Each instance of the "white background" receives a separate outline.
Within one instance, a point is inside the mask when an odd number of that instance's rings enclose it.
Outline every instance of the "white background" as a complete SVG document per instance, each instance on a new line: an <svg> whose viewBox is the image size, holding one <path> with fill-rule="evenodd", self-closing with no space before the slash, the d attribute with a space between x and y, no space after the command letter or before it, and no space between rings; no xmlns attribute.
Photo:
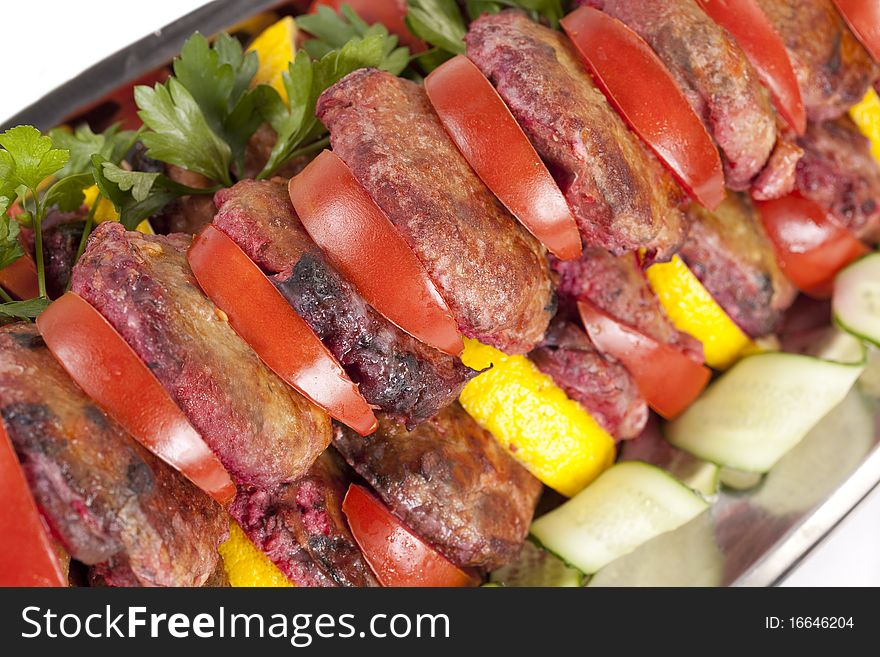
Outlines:
<svg viewBox="0 0 880 657"><path fill-rule="evenodd" d="M200 0L152 0L148 2L79 0L72 2L57 0L50 2L5 0L2 13L3 30L0 34L0 60L4 64L3 91L0 95L0 122L95 62L203 4ZM880 490L878 490L847 519L786 581L791 585L809 585L880 586Z"/></svg>

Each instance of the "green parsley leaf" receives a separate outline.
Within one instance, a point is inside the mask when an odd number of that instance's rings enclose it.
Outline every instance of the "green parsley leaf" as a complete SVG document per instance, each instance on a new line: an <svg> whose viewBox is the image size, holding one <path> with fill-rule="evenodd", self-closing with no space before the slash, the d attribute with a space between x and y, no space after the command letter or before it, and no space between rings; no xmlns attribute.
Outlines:
<svg viewBox="0 0 880 657"><path fill-rule="evenodd" d="M120 130L119 124L114 124L102 133L94 133L87 124L81 124L73 132L60 128L56 128L50 131L49 135L55 146L69 151L71 157L67 163L57 174L61 177L90 171L92 154L99 154L116 163L120 162L133 147L138 137L138 131Z"/></svg>
<svg viewBox="0 0 880 657"><path fill-rule="evenodd" d="M464 40L467 30L464 20L456 0L407 0L408 9L405 21L411 32L428 43L440 49L453 54L465 54Z"/></svg>
<svg viewBox="0 0 880 657"><path fill-rule="evenodd" d="M166 176L157 172L149 173L125 170L100 155L92 155L92 174L102 196L111 201L120 217L120 222L129 230L134 230L141 221L151 216L175 199L183 196L195 194L212 194L216 189L195 189L175 182Z"/></svg>
<svg viewBox="0 0 880 657"><path fill-rule="evenodd" d="M0 316L9 318L22 319L33 319L39 316L48 306L50 302L48 298L42 297L39 297L25 301L13 301L0 304Z"/></svg>
<svg viewBox="0 0 880 657"><path fill-rule="evenodd" d="M258 56L255 51L245 54L239 41L225 33L219 34L212 47L203 35L196 33L185 42L180 56L173 63L175 77L189 92L202 112L211 130L229 145L237 170L241 170L247 142L259 126L260 118L257 112L257 95L249 88L258 68Z"/></svg>
<svg viewBox="0 0 880 657"><path fill-rule="evenodd" d="M305 51L301 51L283 75L283 83L288 94L289 104L285 104L277 92L269 86L260 86L261 100L261 113L277 133L278 138L267 163L257 178L266 179L286 163L309 149L318 149L324 146L324 142L318 141L327 131L315 115L316 104L321 93L350 73L363 67L377 67L382 61L386 51L386 41L379 33L363 38L354 38L338 49L330 52L317 61L313 61Z"/></svg>
<svg viewBox="0 0 880 657"><path fill-rule="evenodd" d="M41 205L44 209L55 206L63 212L76 212L84 202L84 190L94 184L94 179L91 172L84 172L62 178L51 185L42 198Z"/></svg>
<svg viewBox="0 0 880 657"><path fill-rule="evenodd" d="M398 38L390 34L384 25L377 23L371 26L362 19L358 15L349 5L343 4L338 13L329 7L322 5L317 5L315 13L304 15L297 18L298 25L315 38L307 40L303 47L313 59L320 59L332 51L341 48L353 39L379 36L384 40L382 60L377 67L399 76L408 65L410 60L409 48L398 46Z"/></svg>
<svg viewBox="0 0 880 657"><path fill-rule="evenodd" d="M54 149L52 139L43 135L36 129L31 126L16 126L0 135L0 144L5 150L0 151L0 194L7 196L8 189L23 186L34 192L43 180L59 171L69 160L69 151Z"/></svg>
<svg viewBox="0 0 880 657"><path fill-rule="evenodd" d="M193 96L180 81L173 77L164 84L157 84L152 88L145 86L134 87L135 100L140 109L139 116L150 130L143 133L141 139L148 150L147 155L152 158L188 169L204 175L227 186L231 186L230 168L232 157L231 147L212 131L205 116Z"/></svg>
<svg viewBox="0 0 880 657"><path fill-rule="evenodd" d="M6 212L10 204L9 198L5 197L0 197L0 269L7 267L25 254L18 238L20 230L18 222L8 216Z"/></svg>
<svg viewBox="0 0 880 657"><path fill-rule="evenodd" d="M468 13L471 19L475 19L484 13L496 13L506 8L518 8L527 11L534 20L542 21L557 29L560 19L565 15L562 0L467 0L466 5Z"/></svg>

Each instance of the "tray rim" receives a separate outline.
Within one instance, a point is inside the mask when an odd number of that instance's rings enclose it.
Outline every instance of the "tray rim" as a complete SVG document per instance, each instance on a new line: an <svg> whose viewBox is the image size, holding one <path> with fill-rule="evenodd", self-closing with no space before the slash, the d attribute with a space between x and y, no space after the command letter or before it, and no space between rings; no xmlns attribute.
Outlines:
<svg viewBox="0 0 880 657"><path fill-rule="evenodd" d="M212 35L259 13L285 4L285 0L212 0L97 62L0 123L0 133L15 125L28 124L44 131L61 124L68 116L73 116L126 83L133 81L149 72L169 63L178 54L185 40L195 31Z"/></svg>

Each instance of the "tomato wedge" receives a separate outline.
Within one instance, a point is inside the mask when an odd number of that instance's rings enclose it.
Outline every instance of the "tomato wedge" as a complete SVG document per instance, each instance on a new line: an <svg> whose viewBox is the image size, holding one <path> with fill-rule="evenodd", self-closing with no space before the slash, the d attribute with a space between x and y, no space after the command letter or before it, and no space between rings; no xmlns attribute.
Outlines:
<svg viewBox="0 0 880 657"><path fill-rule="evenodd" d="M372 410L344 370L308 325L296 312L254 262L224 233L209 224L195 239L188 253L189 264L200 286L217 307L225 313L233 329L277 375L333 417L364 436L376 430L377 422Z"/></svg>
<svg viewBox="0 0 880 657"><path fill-rule="evenodd" d="M382 585L388 587L461 587L478 585L479 580L476 576L457 567L400 522L384 505L362 486L353 483L348 490L342 506L352 533L365 558Z"/></svg>
<svg viewBox="0 0 880 657"><path fill-rule="evenodd" d="M798 289L813 296L824 298L830 295L834 277L838 271L854 260L867 253L869 249L842 226L819 205L796 192L782 198L756 203L765 229L772 243L778 260L785 274Z"/></svg>
<svg viewBox="0 0 880 657"><path fill-rule="evenodd" d="M781 116L798 135L802 135L806 128L806 114L797 78L783 42L756 0L698 0L701 7L714 21L732 35L754 68L763 84L769 89L774 105Z"/></svg>
<svg viewBox="0 0 880 657"><path fill-rule="evenodd" d="M0 270L0 286L17 298L23 300L31 299L39 296L39 287L36 267L32 258L26 254L15 261L10 265Z"/></svg>
<svg viewBox="0 0 880 657"><path fill-rule="evenodd" d="M668 420L674 419L696 399L706 386L711 376L711 371L701 363L697 362L675 347L661 343L609 315L587 300L579 300L578 307L583 324L590 338L600 351L620 361L632 376L641 393L653 410Z"/></svg>
<svg viewBox="0 0 880 657"><path fill-rule="evenodd" d="M65 587L67 583L49 535L41 517L4 426L0 420L0 490L2 494L2 508L0 512L0 587Z"/></svg>
<svg viewBox="0 0 880 657"><path fill-rule="evenodd" d="M108 414L145 447L183 474L197 486L222 504L230 501L237 491L226 470L149 369L126 342L97 310L76 294L68 292L50 305L39 317L36 323L48 348L74 381Z"/></svg>
<svg viewBox="0 0 880 657"><path fill-rule="evenodd" d="M620 21L592 7L581 7L561 20L561 24L591 71L598 86L632 129L670 170L685 189L706 208L715 209L725 196L724 178L720 156L702 122L692 109L670 73L644 40Z"/></svg>
<svg viewBox="0 0 880 657"><path fill-rule="evenodd" d="M463 349L463 341L451 312L421 263L391 222L356 179L346 164L332 152L324 151L288 184L291 200L306 230L332 263L358 290L368 303L401 329L426 344L452 355L459 355Z"/></svg>
<svg viewBox="0 0 880 657"><path fill-rule="evenodd" d="M424 81L426 92L447 132L481 179L516 218L557 257L564 260L580 257L581 253L581 238L573 215L560 189L497 91L479 69L466 57L459 55L434 70Z"/></svg>
<svg viewBox="0 0 880 657"><path fill-rule="evenodd" d="M861 43L863 44L875 61L880 62L880 0L834 0L835 5Z"/></svg>
<svg viewBox="0 0 880 657"><path fill-rule="evenodd" d="M407 11L407 0L316 0L311 4L310 13L314 13L318 5L325 5L337 11L344 5L348 5L368 24L382 23L392 34L397 36L401 44L410 48L413 53L424 52L427 48L426 43L411 33L406 24L405 19Z"/></svg>

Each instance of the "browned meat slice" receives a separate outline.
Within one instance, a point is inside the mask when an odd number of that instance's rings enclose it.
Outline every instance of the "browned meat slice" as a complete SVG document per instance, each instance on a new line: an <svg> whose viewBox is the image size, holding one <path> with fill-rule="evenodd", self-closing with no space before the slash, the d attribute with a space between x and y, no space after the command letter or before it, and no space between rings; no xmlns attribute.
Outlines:
<svg viewBox="0 0 880 657"><path fill-rule="evenodd" d="M184 235L151 236L125 231L121 225L109 222L101 225L90 238L85 254L74 269L72 289L99 310L143 359L213 450L238 484L270 489L301 477L330 442L329 418L270 371L231 328L197 286L185 258L190 238Z"/></svg>
<svg viewBox="0 0 880 657"><path fill-rule="evenodd" d="M302 226L290 202L286 186L277 182L244 181L216 195L218 211L213 223L232 238L270 276L284 296L322 340L358 385L365 398L384 412L400 417L411 428L454 401L467 381L477 374L458 359L426 346L403 332L370 307L356 291L323 257Z"/></svg>
<svg viewBox="0 0 880 657"><path fill-rule="evenodd" d="M414 250L455 315L464 334L508 352L526 352L541 339L555 308L552 287L544 253L538 242L514 220L473 171L442 128L421 86L373 68L354 72L323 93L318 104L318 116L331 131L334 151L343 159Z"/></svg>
<svg viewBox="0 0 880 657"><path fill-rule="evenodd" d="M880 168L871 153L869 142L847 116L837 120L820 124L810 124L804 137L798 141L806 153L797 167L797 186L801 193L828 209L838 220L860 238L871 243L880 242Z"/></svg>
<svg viewBox="0 0 880 657"><path fill-rule="evenodd" d="M560 185L576 217L580 231L587 245L601 246L617 253L642 248L657 252L659 258L664 259L674 253L684 239L685 221L679 209L682 192L667 172L630 131L593 83L570 44L560 33L537 24L519 11L507 11L485 16L472 23L466 39L468 55L492 81Z"/></svg>
<svg viewBox="0 0 880 657"><path fill-rule="evenodd" d="M218 545L226 538L229 520L221 508L182 477L155 458L98 409L70 379L49 353L33 324L14 324L0 328L0 414L36 501L64 548L73 558L90 565L100 565L109 585L202 586L218 565Z"/></svg>
<svg viewBox="0 0 880 657"><path fill-rule="evenodd" d="M779 198L794 190L796 183L796 167L803 154L803 150L786 136L778 140L767 164L752 183L751 196L757 200L766 200Z"/></svg>
<svg viewBox="0 0 880 657"><path fill-rule="evenodd" d="M878 69L867 52L850 31L830 0L758 0L759 4L784 41L799 83L808 118L813 121L822 121L838 117L861 99L878 74Z"/></svg>
<svg viewBox="0 0 880 657"><path fill-rule="evenodd" d="M158 232L163 234L180 233L195 235L203 228L211 223L215 210L211 194L185 196L173 201L150 219L151 223ZM200 174L183 169L173 165L167 165L166 170L168 176L173 180L189 187L206 189L212 186L212 182Z"/></svg>
<svg viewBox="0 0 880 657"><path fill-rule="evenodd" d="M585 249L582 259L567 261L554 261L553 266L559 277L558 293L562 310L570 316L578 315L573 303L580 298L587 299L605 312L660 342L676 346L702 363L702 345L691 336L677 330L666 315L648 283L635 255L631 254L616 257L599 248Z"/></svg>
<svg viewBox="0 0 880 657"><path fill-rule="evenodd" d="M690 211L693 219L687 240L680 254L692 271L737 325L750 336L757 337L774 332L784 312L794 300L797 291L779 269L773 249L750 202L741 195L730 195L713 214L694 203Z"/></svg>
<svg viewBox="0 0 880 657"><path fill-rule="evenodd" d="M691 106L704 123L722 153L727 187L736 190L746 190L768 161L777 138L776 119L769 97L745 55L728 33L705 14L694 0L582 0L580 4L587 4L602 10L626 24L641 36L654 50L675 79Z"/></svg>
<svg viewBox="0 0 880 657"><path fill-rule="evenodd" d="M251 539L296 586L348 586L361 587L378 585L350 532L342 512L341 505L351 478L348 468L331 447L316 460L305 476L272 492L257 490L241 490L230 507L230 512Z"/></svg>
<svg viewBox="0 0 880 657"><path fill-rule="evenodd" d="M400 519L457 565L492 570L516 556L526 536L542 485L511 457L456 403L408 433L398 424L381 417L379 431L364 438L339 424L334 425L334 444L348 462L376 491L385 503Z"/></svg>
<svg viewBox="0 0 880 657"><path fill-rule="evenodd" d="M583 405L593 418L615 438L621 440L635 437L641 432L649 416L648 407L626 369L619 363L599 353L586 333L572 322L557 319L552 322L544 343L529 355L535 364L573 399Z"/></svg>

